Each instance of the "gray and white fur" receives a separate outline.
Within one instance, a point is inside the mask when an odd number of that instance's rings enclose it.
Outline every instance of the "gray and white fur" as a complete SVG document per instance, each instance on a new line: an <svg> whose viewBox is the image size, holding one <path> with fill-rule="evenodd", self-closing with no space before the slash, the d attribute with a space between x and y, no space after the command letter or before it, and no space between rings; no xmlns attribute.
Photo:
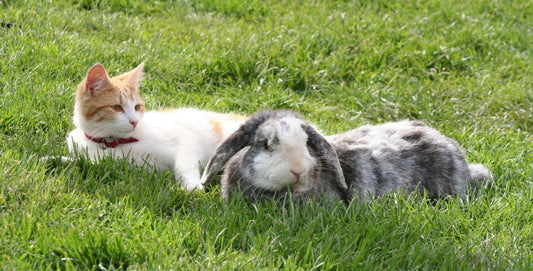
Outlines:
<svg viewBox="0 0 533 271"><path fill-rule="evenodd" d="M237 193L242 194L252 200L267 198L283 198L290 194L294 198L317 197L320 201L323 195L349 202L355 194L369 199L402 189L408 194L416 191L427 194L428 198L442 198L448 196L463 196L469 185L474 185L488 181L491 175L485 166L477 164L468 165L462 151L457 142L418 121L407 121L393 122L375 126L366 125L348 132L324 138L298 115L289 111L262 111L253 115L240 128L218 147L208 163L201 180L204 185L210 182L219 171L228 163L220 182L223 198L228 199Z"/></svg>
<svg viewBox="0 0 533 271"><path fill-rule="evenodd" d="M392 122L374 126L366 125L342 134L326 137L334 147L343 170L343 174L350 189L363 197L368 198L383 196L388 192L395 192L402 189L408 194L417 191L421 193L426 193L429 198L435 199L450 196L463 197L468 187L474 187L487 182L490 178L489 170L485 166L478 164L468 164L462 150L456 141L447 137L420 121L406 121Z"/></svg>
<svg viewBox="0 0 533 271"><path fill-rule="evenodd" d="M324 196L349 202L350 194L342 173L341 167L333 148L321 135L298 115L289 111L277 111L265 110L252 115L243 125L219 146L205 168L201 182L207 185L227 163L226 168L221 179L221 189L223 198L228 199L232 198L234 194L242 194L252 201L267 199L283 200L288 199L298 200L310 198L315 198L320 202Z"/></svg>

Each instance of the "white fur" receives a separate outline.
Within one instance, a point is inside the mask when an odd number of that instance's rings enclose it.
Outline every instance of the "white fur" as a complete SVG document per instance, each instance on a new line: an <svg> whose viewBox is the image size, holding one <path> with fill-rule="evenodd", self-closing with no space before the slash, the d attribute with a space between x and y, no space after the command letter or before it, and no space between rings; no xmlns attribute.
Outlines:
<svg viewBox="0 0 533 271"><path fill-rule="evenodd" d="M307 135L301 127L305 123L299 119L291 117L287 117L264 124L258 132L258 137L263 137L267 139L271 148L271 152L260 152L253 160L252 166L255 173L255 177L251 177L257 187L273 191L277 191L287 187L289 184L293 192L304 192L308 187L303 182L307 181L309 172L316 163L306 147ZM280 142L273 142L275 137Z"/></svg>
<svg viewBox="0 0 533 271"><path fill-rule="evenodd" d="M189 191L195 188L202 189L200 181L200 167L205 165L219 143L237 129L243 121L224 121L222 138L216 135L210 122L210 118L216 118L217 113L192 109L177 109L170 111L150 111L145 113L144 117L139 113L134 111L135 102L124 106L124 112L115 121L103 122L81 121L81 115L79 109L75 108L74 122L77 128L70 133L67 139L70 153L82 153L86 151L91 161L97 161L100 156L112 156L117 158L128 157L136 164L141 165L146 162L154 166L158 169L173 169L177 178L181 177L181 185ZM84 131L94 137L112 134L116 137L136 137L139 141L134 143L122 144L114 148L101 148L101 144L91 141L84 135ZM140 120L135 128L128 122L132 120Z"/></svg>

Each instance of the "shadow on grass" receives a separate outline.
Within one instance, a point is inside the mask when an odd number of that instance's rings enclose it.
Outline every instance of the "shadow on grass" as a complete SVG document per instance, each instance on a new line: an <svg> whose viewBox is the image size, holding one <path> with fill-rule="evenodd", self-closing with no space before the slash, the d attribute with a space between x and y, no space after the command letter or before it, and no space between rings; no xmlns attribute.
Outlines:
<svg viewBox="0 0 533 271"><path fill-rule="evenodd" d="M127 199L132 208L139 210L144 209L150 210L152 214L164 217L172 216L177 213L186 214L197 207L195 201L207 200L205 195L197 191L188 192L181 189L171 170L157 170L147 165L141 167L132 165L125 159L118 159L104 158L97 165L85 158L67 160L55 157L46 161L47 175L58 177L64 176L66 193L83 193L96 200L104 199L115 205Z"/></svg>

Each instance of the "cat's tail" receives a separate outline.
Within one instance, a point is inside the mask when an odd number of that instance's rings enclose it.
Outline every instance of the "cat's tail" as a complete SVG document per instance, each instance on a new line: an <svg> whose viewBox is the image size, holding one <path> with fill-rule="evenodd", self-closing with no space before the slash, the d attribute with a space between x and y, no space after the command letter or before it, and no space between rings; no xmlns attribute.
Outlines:
<svg viewBox="0 0 533 271"><path fill-rule="evenodd" d="M481 164L469 164L468 168L469 168L470 173L469 184L474 188L480 187L484 187L488 185L490 180L491 180L491 175L489 169L485 166Z"/></svg>

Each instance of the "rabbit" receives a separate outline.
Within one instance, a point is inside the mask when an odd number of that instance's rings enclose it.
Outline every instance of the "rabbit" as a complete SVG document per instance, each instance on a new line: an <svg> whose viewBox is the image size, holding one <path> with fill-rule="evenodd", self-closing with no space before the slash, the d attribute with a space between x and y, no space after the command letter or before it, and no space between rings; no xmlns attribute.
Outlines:
<svg viewBox="0 0 533 271"><path fill-rule="evenodd" d="M456 196L463 197L468 187L474 187L486 184L491 177L488 168L479 164L468 164L460 147L456 141L446 137L436 130L419 121L402 120L374 126L368 125L341 134L325 137L335 149L343 171L346 182L350 190L367 199L382 196L389 192L396 192L402 188L407 195L415 191L426 194L428 198L437 199L449 196Z"/></svg>
<svg viewBox="0 0 533 271"><path fill-rule="evenodd" d="M273 198L285 197L289 194L296 198L314 196L321 198L323 194L332 195L349 203L355 195L367 199L379 198L390 192L397 192L403 189L408 194L415 192L426 193L428 198L437 199L449 196L464 196L468 187L484 184L490 179L490 172L485 166L478 164L468 164L462 151L456 141L446 137L436 130L419 121L406 121L392 122L374 126L368 125L340 134L324 137L295 113L288 111L263 111L254 115L223 143L217 149L208 163L201 180L202 185L208 184L229 159L228 165L221 179L221 190L224 198L229 199L236 193L242 193L250 199Z"/></svg>
<svg viewBox="0 0 533 271"><path fill-rule="evenodd" d="M220 145L210 159L203 173L201 180L202 185L208 185L227 162L226 168L221 178L221 192L224 199L228 200L237 194L242 194L251 201L258 201L272 199L277 201L315 199L320 202L327 198L349 202L351 198L348 188L343 176L341 166L334 149L319 132L318 132L299 115L293 112L284 110L275 111L269 110L264 110L254 114Z"/></svg>

